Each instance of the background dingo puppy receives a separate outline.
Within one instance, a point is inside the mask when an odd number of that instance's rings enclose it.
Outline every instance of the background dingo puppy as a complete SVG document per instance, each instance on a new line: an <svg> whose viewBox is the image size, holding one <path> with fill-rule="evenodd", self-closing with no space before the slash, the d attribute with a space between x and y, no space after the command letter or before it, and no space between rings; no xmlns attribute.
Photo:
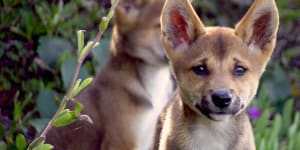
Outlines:
<svg viewBox="0 0 300 150"><path fill-rule="evenodd" d="M259 80L262 74L275 46L276 37L279 21L275 0L255 0L250 9L234 29L223 27L205 27L194 11L189 0L167 0L163 9L161 21L162 28L163 40L173 73L176 79L178 87L174 100L167 111L166 118L162 131L159 150L225 150L253 150L255 147L252 130L248 117L246 113L246 108L256 93L259 84Z"/></svg>
<svg viewBox="0 0 300 150"><path fill-rule="evenodd" d="M160 113L167 103L169 99L169 95L172 90L172 85L170 73L162 42L160 38L160 16L164 1L160 0L121 0L120 4L116 10L111 47L112 55L107 65L96 77L89 87L79 94L77 98L85 107L83 114L89 115L95 124L92 125L83 121L75 123L66 127L53 129L47 137L47 142L54 145L56 149L79 149L126 150L150 150L155 131L156 123Z"/></svg>

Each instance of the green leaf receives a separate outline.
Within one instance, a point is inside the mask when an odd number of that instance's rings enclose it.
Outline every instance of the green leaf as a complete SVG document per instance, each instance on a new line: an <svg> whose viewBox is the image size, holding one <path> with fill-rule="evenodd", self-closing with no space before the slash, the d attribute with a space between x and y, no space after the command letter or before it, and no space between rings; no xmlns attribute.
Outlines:
<svg viewBox="0 0 300 150"><path fill-rule="evenodd" d="M23 102L22 103L22 107L28 106L26 105L29 104L31 102L32 98L32 93L28 93L25 98Z"/></svg>
<svg viewBox="0 0 300 150"><path fill-rule="evenodd" d="M114 11L110 11L107 16L109 20L110 21L112 18L114 14ZM109 23L110 22L108 22L108 23Z"/></svg>
<svg viewBox="0 0 300 150"><path fill-rule="evenodd" d="M62 18L70 18L75 14L73 14L69 12L73 12L73 13L78 11L79 7L81 7L80 5L76 4L76 2L70 2L65 3L65 4L61 14ZM69 23L73 21L68 21L70 22L62 22L65 23ZM76 19L78 16L75 16ZM80 27L75 27L78 28ZM85 14L84 16L86 16Z"/></svg>
<svg viewBox="0 0 300 150"><path fill-rule="evenodd" d="M22 19L22 24L26 34L26 38L29 40L31 40L33 32L36 30L34 30L35 28L36 23L37 25L37 21L34 16L31 10L25 9L20 10L23 12L21 13Z"/></svg>
<svg viewBox="0 0 300 150"><path fill-rule="evenodd" d="M57 127L65 126L70 124L79 119L77 118L79 117L77 117L72 114L74 112L72 112L68 109L63 109L65 110L61 111L57 118L54 122L54 126Z"/></svg>
<svg viewBox="0 0 300 150"><path fill-rule="evenodd" d="M61 54L65 53L64 52L73 50L73 48L69 41L66 40L58 37L54 37L44 36L39 39L39 45L37 50L40 58L48 65L53 68L55 68L57 64L57 60Z"/></svg>
<svg viewBox="0 0 300 150"><path fill-rule="evenodd" d="M281 124L282 120L280 115L278 114L277 113L273 122L273 124L271 130L271 134L269 138L271 138L268 140L274 142L272 143L276 143L279 142L275 140L278 140L281 128Z"/></svg>
<svg viewBox="0 0 300 150"><path fill-rule="evenodd" d="M71 93L71 97L74 97L76 94L77 96L77 94L80 90L79 85L80 87L81 79L77 79L77 81L76 81L72 91Z"/></svg>
<svg viewBox="0 0 300 150"><path fill-rule="evenodd" d="M47 124L50 120L49 118L43 118L39 119L30 119L29 124L31 125L36 129L37 133L41 133L44 128L45 128Z"/></svg>
<svg viewBox="0 0 300 150"><path fill-rule="evenodd" d="M294 124L293 125L289 127L288 134L288 136L289 140L294 139L295 134L296 136L297 130L297 126L298 125Z"/></svg>
<svg viewBox="0 0 300 150"><path fill-rule="evenodd" d="M87 43L87 44L80 53L79 56L78 60L83 59L82 57L84 57L84 56L88 51L91 46L92 46L93 42L91 41ZM100 44L97 42L92 49L98 46Z"/></svg>
<svg viewBox="0 0 300 150"><path fill-rule="evenodd" d="M258 150L266 150L266 144L265 139L262 139L260 144Z"/></svg>
<svg viewBox="0 0 300 150"><path fill-rule="evenodd" d="M269 114L269 110L265 110L262 114L260 118L256 121L255 126L255 132L259 133L263 133L265 130L265 129L267 126Z"/></svg>
<svg viewBox="0 0 300 150"><path fill-rule="evenodd" d="M92 55L95 61L96 66L95 69L96 71L97 69L97 71L102 69L108 61L109 60L110 52L110 38L103 38L100 43L99 46L95 47L92 51Z"/></svg>
<svg viewBox="0 0 300 150"><path fill-rule="evenodd" d="M73 101L75 105L74 111L73 112L73 116L79 117L80 115L80 113L84 107L81 103L77 101Z"/></svg>
<svg viewBox="0 0 300 150"><path fill-rule="evenodd" d="M57 107L55 103L56 94L53 90L47 89L45 89L41 91L37 97L37 109L39 112L42 118L52 118L52 117L55 113L57 109Z"/></svg>
<svg viewBox="0 0 300 150"><path fill-rule="evenodd" d="M48 3L43 2L45 3L42 3L38 5L36 5L34 6L37 13L45 27L50 24L51 16L51 11L49 7L50 6L46 4Z"/></svg>
<svg viewBox="0 0 300 150"><path fill-rule="evenodd" d="M276 138L271 145L274 147L270 150L279 150L279 144L280 140L279 142L278 138Z"/></svg>
<svg viewBox="0 0 300 150"><path fill-rule="evenodd" d="M45 144L45 139L42 137L40 137L36 139L31 143L27 149L28 150L49 150L53 149L53 146L49 144Z"/></svg>
<svg viewBox="0 0 300 150"><path fill-rule="evenodd" d="M287 148L288 146L287 150L294 150L295 140L296 139L292 138L288 140L288 145Z"/></svg>
<svg viewBox="0 0 300 150"><path fill-rule="evenodd" d="M93 78L91 77L90 77L86 79L80 84L79 88L80 90L78 91L80 91L85 88L92 82Z"/></svg>
<svg viewBox="0 0 300 150"><path fill-rule="evenodd" d="M59 0L58 9L54 16L52 20L52 25L57 25L59 22L60 17L61 19L61 13L62 15L64 5L63 0Z"/></svg>
<svg viewBox="0 0 300 150"><path fill-rule="evenodd" d="M282 120L283 126L283 131L281 132L286 133L287 133L287 130L291 124L292 120L292 117L294 109L294 101L292 100L288 100L285 104L283 108L283 122Z"/></svg>
<svg viewBox="0 0 300 150"><path fill-rule="evenodd" d="M291 21L300 17L300 11L295 9L296 10L284 9L286 10L282 11L281 11L280 15L281 13L281 18L282 18L286 21Z"/></svg>
<svg viewBox="0 0 300 150"><path fill-rule="evenodd" d="M284 100L289 97L290 93L290 87L291 87L289 82L287 82L288 80L287 76L285 72L282 67L281 68L279 64L276 64L274 68L274 71L270 74L268 79L265 82L266 85L268 90L268 94L269 100L274 101Z"/></svg>
<svg viewBox="0 0 300 150"><path fill-rule="evenodd" d="M16 123L17 122L21 120L24 107L30 102L32 97L32 93L28 93L28 94L22 102L18 101L19 92L17 92L16 96L15 94L14 103L13 118L13 119Z"/></svg>
<svg viewBox="0 0 300 150"><path fill-rule="evenodd" d="M300 112L297 112L295 115L293 123L294 125L295 123L297 129L298 128L300 127L299 125L300 117Z"/></svg>
<svg viewBox="0 0 300 150"><path fill-rule="evenodd" d="M22 108L20 103L19 102L15 102L14 107L13 119L16 123L17 122L21 119L22 115Z"/></svg>
<svg viewBox="0 0 300 150"><path fill-rule="evenodd" d="M80 30L78 31L77 32L77 41L78 51L78 55L79 57L80 53L84 46L84 30Z"/></svg>
<svg viewBox="0 0 300 150"><path fill-rule="evenodd" d="M270 101L268 99L268 91L266 85L267 84L262 83L259 89L257 98L258 100L257 99L258 107L261 108L268 108L270 104Z"/></svg>
<svg viewBox="0 0 300 150"><path fill-rule="evenodd" d="M296 148L300 148L300 131L298 131L297 135L295 137L295 141L298 141L293 144L295 144L294 147Z"/></svg>
<svg viewBox="0 0 300 150"><path fill-rule="evenodd" d="M295 47L293 48L291 48L285 51L284 55L286 59L290 61L291 59L299 54L299 49Z"/></svg>
<svg viewBox="0 0 300 150"><path fill-rule="evenodd" d="M255 140L256 147L258 150L258 147L260 144L262 140L261 141L262 137L262 134L258 132L253 133L256 135L254 136Z"/></svg>
<svg viewBox="0 0 300 150"><path fill-rule="evenodd" d="M107 17L103 17L100 23L99 30L102 32L106 30L108 26L109 22L109 18Z"/></svg>
<svg viewBox="0 0 300 150"><path fill-rule="evenodd" d="M29 144L29 145L27 149L27 150L31 150L39 145L44 143L45 142L45 138L43 137L39 137L35 139Z"/></svg>
<svg viewBox="0 0 300 150"><path fill-rule="evenodd" d="M25 138L22 134L18 134L16 137L16 146L18 150L25 150L26 149L27 143Z"/></svg>
<svg viewBox="0 0 300 150"><path fill-rule="evenodd" d="M35 150L52 150L53 148L53 146L49 144L40 144L36 147L32 149Z"/></svg>
<svg viewBox="0 0 300 150"><path fill-rule="evenodd" d="M115 4L116 0L111 0L111 5Z"/></svg>
<svg viewBox="0 0 300 150"><path fill-rule="evenodd" d="M61 66L61 69L60 69L62 76L63 81L65 89L68 89L71 83L72 78L75 68L77 64L76 58L74 57L70 58L65 59ZM90 75L89 74L86 68L84 67L83 66L80 70L78 77L79 78L86 78Z"/></svg>
<svg viewBox="0 0 300 150"><path fill-rule="evenodd" d="M13 115L13 119L16 123L17 122L21 119L22 115L22 106L20 102L18 101L19 95L19 91L15 94L14 99L14 104Z"/></svg>

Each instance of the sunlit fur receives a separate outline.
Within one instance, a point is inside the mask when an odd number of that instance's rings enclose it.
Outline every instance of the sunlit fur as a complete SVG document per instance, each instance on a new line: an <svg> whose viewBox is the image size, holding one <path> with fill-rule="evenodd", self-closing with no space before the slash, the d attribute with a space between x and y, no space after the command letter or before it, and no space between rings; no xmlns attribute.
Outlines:
<svg viewBox="0 0 300 150"><path fill-rule="evenodd" d="M251 126L246 113L246 108L256 94L260 78L273 51L275 44L279 21L277 8L274 0L255 0L251 7L247 13L234 29L225 27L205 27L192 8L191 3L187 0L167 0L162 13L161 22L163 40L173 73L177 82L177 92L172 101L174 101L167 110L164 126L162 130L159 150L171 150L176 149L193 150L197 149L202 150L210 149L217 150L251 150L255 149L254 139ZM227 108L219 108L214 105L212 101L212 93L218 90L224 90L229 91L232 95L232 102ZM202 75L196 74L192 68L200 65L205 65L209 73ZM241 75L236 75L234 71L237 65L247 69L245 73Z"/></svg>
<svg viewBox="0 0 300 150"><path fill-rule="evenodd" d="M78 121L68 126L51 130L46 138L46 142L54 145L56 149L69 150L148 150L151 148L152 140L154 138L156 123L160 113L167 103L169 99L169 95L172 89L172 83L170 79L170 73L166 57L165 57L163 45L160 39L160 24L159 19L164 0L121 0L115 12L115 23L113 30L111 49L111 56L107 64L102 71L98 73L93 82L75 98L84 105L83 114L88 114L95 124L91 124L85 121Z"/></svg>

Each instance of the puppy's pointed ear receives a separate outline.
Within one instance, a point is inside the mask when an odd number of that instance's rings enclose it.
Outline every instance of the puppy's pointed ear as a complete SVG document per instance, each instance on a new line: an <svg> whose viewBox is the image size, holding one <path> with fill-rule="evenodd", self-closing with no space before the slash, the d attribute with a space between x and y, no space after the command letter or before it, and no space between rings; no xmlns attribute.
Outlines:
<svg viewBox="0 0 300 150"><path fill-rule="evenodd" d="M277 30L278 32L279 20L278 11L276 5L275 0L255 0L251 7L246 14L242 19L236 26L235 30L236 34L237 35L243 40L248 47L250 51L254 51L263 53L266 57L270 57L275 46L276 40Z"/></svg>
<svg viewBox="0 0 300 150"><path fill-rule="evenodd" d="M201 21L196 14L189 0L167 0L165 4L162 12L161 21L162 38L167 51L167 53L172 53L175 51L187 49L190 44L198 37L206 33L205 32L204 26Z"/></svg>

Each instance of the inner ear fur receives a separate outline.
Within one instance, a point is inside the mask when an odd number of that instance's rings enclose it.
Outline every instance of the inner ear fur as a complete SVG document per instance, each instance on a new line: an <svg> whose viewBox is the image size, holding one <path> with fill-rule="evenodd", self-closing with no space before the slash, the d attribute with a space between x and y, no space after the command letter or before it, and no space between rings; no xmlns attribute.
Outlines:
<svg viewBox="0 0 300 150"><path fill-rule="evenodd" d="M205 28L203 24L196 14L189 0L167 0L165 4L162 12L161 21L162 37L165 45L167 49L177 50L182 48L182 46L187 46L191 43L199 36L206 33L204 28Z"/></svg>
<svg viewBox="0 0 300 150"><path fill-rule="evenodd" d="M236 35L238 35L249 48L252 51L268 52L268 54L271 54L275 46L276 37L278 29L279 24L279 20L278 11L276 5L275 0L255 0L254 2L246 14L238 24L237 24L235 29Z"/></svg>

